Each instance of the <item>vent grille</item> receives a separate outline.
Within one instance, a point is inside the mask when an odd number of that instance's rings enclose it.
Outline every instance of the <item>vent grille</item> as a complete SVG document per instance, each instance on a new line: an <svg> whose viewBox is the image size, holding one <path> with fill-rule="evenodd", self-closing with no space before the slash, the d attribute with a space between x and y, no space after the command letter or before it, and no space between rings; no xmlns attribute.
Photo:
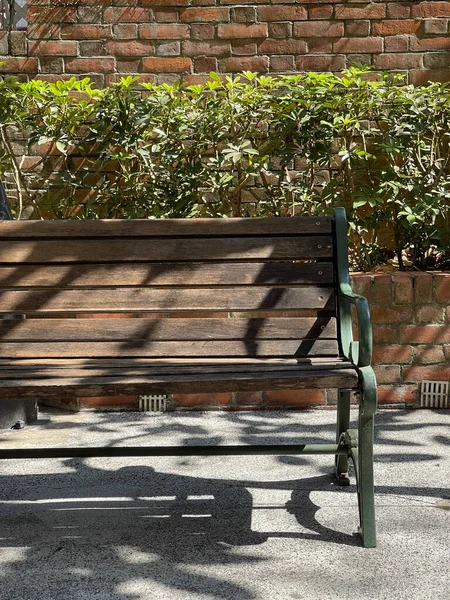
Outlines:
<svg viewBox="0 0 450 600"><path fill-rule="evenodd" d="M447 408L448 406L450 382L426 380L423 380L421 386L420 406L424 408Z"/></svg>
<svg viewBox="0 0 450 600"><path fill-rule="evenodd" d="M166 412L167 408L167 402L168 398L167 395L144 395L139 397L139 411L144 412Z"/></svg>

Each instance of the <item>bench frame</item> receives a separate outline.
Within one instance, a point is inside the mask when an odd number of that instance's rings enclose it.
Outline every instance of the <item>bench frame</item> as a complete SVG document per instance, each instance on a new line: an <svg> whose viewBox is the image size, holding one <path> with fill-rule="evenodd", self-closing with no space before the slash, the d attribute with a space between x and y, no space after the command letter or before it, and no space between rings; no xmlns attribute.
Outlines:
<svg viewBox="0 0 450 600"><path fill-rule="evenodd" d="M354 364L358 374L358 389L340 389L338 394L337 411L336 444L259 445L219 446L109 447L5 449L0 449L0 459L142 456L199 456L266 455L330 454L335 456L335 472L338 484L349 485L348 470L349 459L353 462L355 469L360 521L359 531L364 547L374 547L376 543L373 468L374 415L377 409L377 388L375 376L371 363L372 351L372 335L369 305L365 298L353 292L350 284L347 239L348 227L344 208L336 208L334 212L337 288L338 316L338 338L343 356ZM359 396L359 419L357 429L350 429L350 400L355 391ZM353 340L352 325L352 306L356 309L358 332L358 341Z"/></svg>

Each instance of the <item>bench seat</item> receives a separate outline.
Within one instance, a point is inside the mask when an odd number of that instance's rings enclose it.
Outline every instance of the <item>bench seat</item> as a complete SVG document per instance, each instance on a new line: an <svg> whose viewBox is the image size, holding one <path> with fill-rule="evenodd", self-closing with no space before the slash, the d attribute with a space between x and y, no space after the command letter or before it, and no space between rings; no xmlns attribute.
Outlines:
<svg viewBox="0 0 450 600"><path fill-rule="evenodd" d="M0 393L2 398L17 397L18 389L23 397L61 397L98 395L145 394L150 387L154 393L192 393L199 392L254 391L265 389L327 388L358 388L358 374L353 364L345 359L309 359L302 361L291 359L192 359L188 360L140 359L129 358L115 361L103 359L71 360L37 361L18 359L0 362Z"/></svg>

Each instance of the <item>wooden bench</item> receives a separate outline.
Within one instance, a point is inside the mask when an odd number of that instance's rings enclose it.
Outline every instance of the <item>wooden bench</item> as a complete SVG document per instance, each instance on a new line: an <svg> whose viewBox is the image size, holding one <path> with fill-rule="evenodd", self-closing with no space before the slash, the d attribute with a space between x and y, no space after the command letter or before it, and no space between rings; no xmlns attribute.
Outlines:
<svg viewBox="0 0 450 600"><path fill-rule="evenodd" d="M349 281L347 250L347 226L344 209L336 209L334 218L313 217L236 219L77 221L4 221L0 223L0 313L28 316L25 320L0 321L0 398L38 398L160 393L193 393L311 388L338 388L336 442L319 445L188 447L41 448L0 450L0 458L138 455L142 456L327 453L334 455L338 482L346 484L349 457L356 470L362 540L367 548L375 545L373 486L373 417L376 410L376 384L371 362L371 327L367 300L352 293ZM359 429L349 430L350 392L359 392ZM112 317L92 320L71 318L80 313L110 313ZM359 343L352 338L352 304L357 310ZM138 318L118 319L122 312ZM160 318L176 312L178 318Z"/></svg>

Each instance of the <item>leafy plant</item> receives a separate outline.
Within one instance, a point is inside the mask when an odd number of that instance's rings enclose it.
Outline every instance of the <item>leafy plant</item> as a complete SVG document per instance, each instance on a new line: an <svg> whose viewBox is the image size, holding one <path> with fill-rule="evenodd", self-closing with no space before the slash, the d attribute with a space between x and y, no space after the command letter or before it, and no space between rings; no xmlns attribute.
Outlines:
<svg viewBox="0 0 450 600"><path fill-rule="evenodd" d="M6 179L17 218L160 218L210 216L267 216L329 214L333 206L345 206L350 217L351 247L354 267L366 271L383 262L395 262L399 268L446 268L448 261L450 198L449 138L450 132L450 87L436 83L418 87L407 86L398 75L368 73L366 68L355 66L339 74L315 73L274 78L247 72L232 78L213 73L204 85L140 84L138 78L127 77L105 89L97 90L89 79L49 83L35 80L22 84L11 78L0 81L0 177Z"/></svg>

